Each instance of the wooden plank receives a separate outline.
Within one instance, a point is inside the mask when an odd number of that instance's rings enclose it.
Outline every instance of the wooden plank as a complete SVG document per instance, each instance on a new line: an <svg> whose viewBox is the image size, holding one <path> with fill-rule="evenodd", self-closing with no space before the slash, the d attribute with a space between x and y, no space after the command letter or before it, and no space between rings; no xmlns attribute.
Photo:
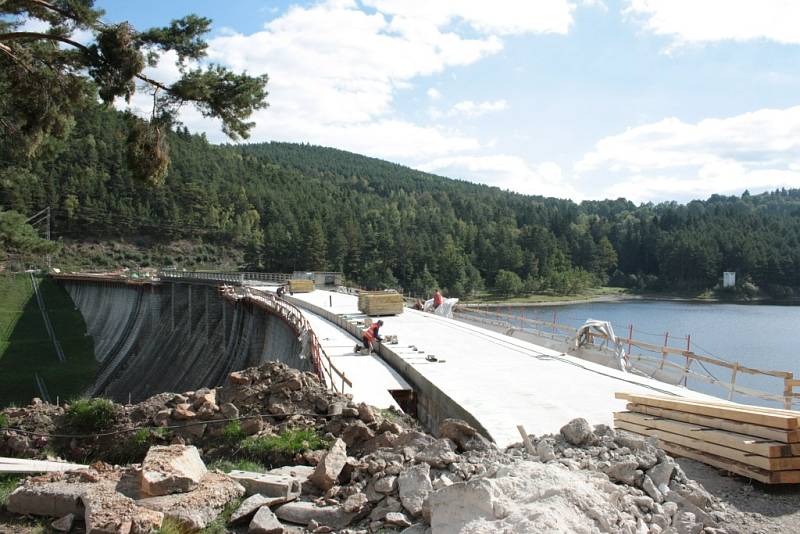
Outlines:
<svg viewBox="0 0 800 534"><path fill-rule="evenodd" d="M88 468L87 465L60 462L36 460L0 457L0 473L31 473L52 472L69 471Z"/></svg>
<svg viewBox="0 0 800 534"><path fill-rule="evenodd" d="M800 430L784 430L712 417L688 413L680 411L649 406L633 403L628 403L627 410L653 416L662 417L669 419L745 434L779 442L795 444L800 443Z"/></svg>
<svg viewBox="0 0 800 534"><path fill-rule="evenodd" d="M669 399L645 395L640 395L628 393L616 393L615 398L646 405L677 410L696 414L722 418L771 427L792 430L798 428L798 417L777 413L768 413L756 410L744 409L733 406L700 403L681 398Z"/></svg>
<svg viewBox="0 0 800 534"><path fill-rule="evenodd" d="M694 424L671 420L659 417L649 416L633 412L616 412L614 418L620 420L690 437L711 443L725 446L755 454L772 458L779 457L788 457L800 455L800 444L792 445L762 439L747 435Z"/></svg>
<svg viewBox="0 0 800 534"><path fill-rule="evenodd" d="M679 445L661 441L660 446L666 451L676 457L681 457L690 458L698 461L741 476L754 479L766 484L791 484L800 483L800 471L781 471L771 472L766 470L760 469L714 455L698 451Z"/></svg>
<svg viewBox="0 0 800 534"><path fill-rule="evenodd" d="M615 419L615 427L635 432L644 435L657 437L661 440L689 447L698 451L708 453L770 471L791 470L800 470L800 457L780 458L769 458L744 452L739 450L706 442L693 438Z"/></svg>
<svg viewBox="0 0 800 534"><path fill-rule="evenodd" d="M654 394L647 394L646 397L656 398L666 400L682 400L698 404L702 404L712 406L720 406L728 408L732 407L739 409L744 409L748 411L771 414L780 414L792 417L800 418L800 411L781 408L772 408L740 403L736 403L722 399L694 399L684 398L666 395Z"/></svg>

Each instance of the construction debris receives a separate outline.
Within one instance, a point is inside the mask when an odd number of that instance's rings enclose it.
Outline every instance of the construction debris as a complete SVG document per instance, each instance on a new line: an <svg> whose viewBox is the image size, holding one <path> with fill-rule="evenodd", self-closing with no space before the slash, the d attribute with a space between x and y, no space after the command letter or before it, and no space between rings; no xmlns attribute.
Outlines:
<svg viewBox="0 0 800 534"><path fill-rule="evenodd" d="M617 392L617 398L629 400L628 411L615 413L615 426L640 435L658 437L663 449L676 455L688 457L731 472L769 484L800 483L800 444L797 436L800 425L800 412L743 405L720 401L688 400L657 395L640 395Z"/></svg>

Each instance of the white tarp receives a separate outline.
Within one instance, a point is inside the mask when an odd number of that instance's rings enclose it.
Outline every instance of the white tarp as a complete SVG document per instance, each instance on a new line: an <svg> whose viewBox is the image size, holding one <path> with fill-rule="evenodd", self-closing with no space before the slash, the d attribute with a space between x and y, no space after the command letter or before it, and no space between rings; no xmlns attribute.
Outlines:
<svg viewBox="0 0 800 534"><path fill-rule="evenodd" d="M579 348L588 342L588 333L598 334L606 338L605 342L610 350L614 350L617 356L618 368L623 371L629 372L629 365L624 347L614 333L612 324L607 321L588 319L578 330L575 339L575 347Z"/></svg>
<svg viewBox="0 0 800 534"><path fill-rule="evenodd" d="M453 318L453 310L455 306L460 300L457 298L445 298L440 306L435 310L433 306L433 299L427 300L424 304L423 311L449 318Z"/></svg>

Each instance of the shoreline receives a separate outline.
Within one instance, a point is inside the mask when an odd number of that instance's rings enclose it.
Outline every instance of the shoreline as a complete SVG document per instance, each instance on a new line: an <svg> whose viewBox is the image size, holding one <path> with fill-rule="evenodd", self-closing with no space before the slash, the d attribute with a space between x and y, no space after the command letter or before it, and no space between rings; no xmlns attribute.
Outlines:
<svg viewBox="0 0 800 534"><path fill-rule="evenodd" d="M483 303L465 302L459 302L458 307L477 308L484 307L495 308L518 307L548 307L595 303L609 303L646 300L653 301L678 302L704 304L768 305L789 306L800 305L800 301L794 300L778 300L763 298L745 300L710 298L687 297L676 295L639 294L618 294L616 295L600 295L592 297L578 298L566 300L530 302L513 302L495 301Z"/></svg>

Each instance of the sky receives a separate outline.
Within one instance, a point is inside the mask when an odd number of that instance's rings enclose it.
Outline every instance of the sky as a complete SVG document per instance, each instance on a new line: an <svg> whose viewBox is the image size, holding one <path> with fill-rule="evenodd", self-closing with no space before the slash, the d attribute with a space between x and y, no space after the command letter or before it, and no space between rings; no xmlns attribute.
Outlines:
<svg viewBox="0 0 800 534"><path fill-rule="evenodd" d="M97 0L109 23L127 20L138 29L162 25L191 12L213 19L207 61L255 74L268 73L269 107L254 114L250 142L287 141L330 146L400 163L419 169L524 193L580 200L624 197L636 202L687 201L716 194L753 193L800 184L800 0L327 0L311 2L271 2L255 0ZM194 132L205 132L211 142L228 142L218 123L185 106L180 119ZM179 75L168 55L148 74L169 83ZM130 102L132 109L148 109L150 99L142 93Z"/></svg>

